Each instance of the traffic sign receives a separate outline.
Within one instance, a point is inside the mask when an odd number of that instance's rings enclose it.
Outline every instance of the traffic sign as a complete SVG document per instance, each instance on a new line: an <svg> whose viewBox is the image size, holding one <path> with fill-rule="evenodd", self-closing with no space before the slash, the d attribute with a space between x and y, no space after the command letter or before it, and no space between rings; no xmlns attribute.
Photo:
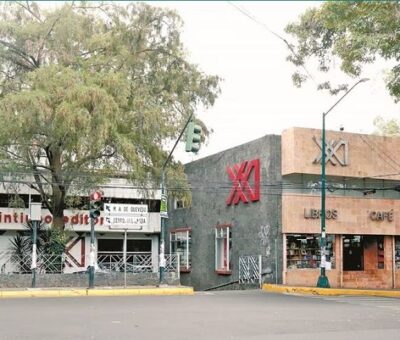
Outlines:
<svg viewBox="0 0 400 340"><path fill-rule="evenodd" d="M105 224L109 225L110 229L126 229L141 230L148 225L148 205L118 204L104 204Z"/></svg>
<svg viewBox="0 0 400 340"><path fill-rule="evenodd" d="M147 214L148 212L148 206L146 205L123 204L113 204L105 203L104 206L104 212L106 216L117 216L134 215Z"/></svg>

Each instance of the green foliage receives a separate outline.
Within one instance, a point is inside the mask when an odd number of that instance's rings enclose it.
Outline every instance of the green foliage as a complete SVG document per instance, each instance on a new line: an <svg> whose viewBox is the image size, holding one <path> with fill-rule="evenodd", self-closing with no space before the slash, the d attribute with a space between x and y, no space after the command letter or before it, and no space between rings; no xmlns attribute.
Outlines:
<svg viewBox="0 0 400 340"><path fill-rule="evenodd" d="M13 194L9 200L8 207L11 208L25 208L25 203L23 199L16 193L17 194Z"/></svg>
<svg viewBox="0 0 400 340"><path fill-rule="evenodd" d="M400 126L398 120L394 119L385 120L381 117L379 116L374 120L374 124L377 130L375 132L378 134L380 134L388 136L400 136Z"/></svg>
<svg viewBox="0 0 400 340"><path fill-rule="evenodd" d="M377 58L384 59L393 65L386 80L387 87L390 94L397 103L400 99L400 3L396 1L344 1L338 2L331 1L323 3L320 7L307 10L300 18L299 22L289 24L285 30L296 38L297 44L294 48L295 55L290 55L287 59L299 68L305 65L309 59L317 59L319 70L324 73L329 71L336 60L340 59L340 68L346 74L352 77L360 76L364 65L375 62ZM335 87L329 82L324 82L318 88L330 90L333 95L348 88L345 84ZM297 75L293 78L294 84L298 86L307 79L307 75Z"/></svg>
<svg viewBox="0 0 400 340"><path fill-rule="evenodd" d="M44 224L40 223L37 228L37 252L50 255L60 255L64 252L65 246L68 241L68 237L67 232L56 229L49 229L44 226ZM33 235L33 226L32 222L27 222L29 223L25 224L26 229L23 233L19 233L14 237L10 241L10 246L9 248L13 253L15 255L23 258L27 256L32 253Z"/></svg>
<svg viewBox="0 0 400 340"><path fill-rule="evenodd" d="M47 261L41 264L40 268L46 270L54 270L54 266L59 264L62 255L65 249L65 246L68 241L67 233L58 229L47 229L41 222L37 227L37 238L36 242L37 250L37 254L41 254L53 260ZM33 226L32 222L28 222L25 226L27 230L20 232L10 240L9 250L10 250L19 267L18 270L24 273L30 273L31 269L30 265L33 242Z"/></svg>
<svg viewBox="0 0 400 340"><path fill-rule="evenodd" d="M157 178L168 153L164 146L177 138L187 119L199 107L206 108L213 105L219 91L219 77L206 75L186 60L186 53L180 39L182 21L174 11L153 7L143 3L122 5L112 4L67 3L51 11L42 10L36 3L1 3L0 19L0 122L0 159L5 168L33 175L35 183L31 186L41 194L43 202L53 215L55 223L61 223L67 196L82 193L105 181L107 177L121 174L121 169L134 183L147 183L150 178ZM176 162L172 166L174 177L185 178L182 167Z"/></svg>

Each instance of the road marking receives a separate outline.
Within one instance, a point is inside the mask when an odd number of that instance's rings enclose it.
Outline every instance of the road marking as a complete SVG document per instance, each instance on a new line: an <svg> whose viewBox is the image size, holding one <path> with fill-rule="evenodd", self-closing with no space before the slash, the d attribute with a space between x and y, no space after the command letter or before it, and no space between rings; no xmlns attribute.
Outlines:
<svg viewBox="0 0 400 340"><path fill-rule="evenodd" d="M359 305L368 307L385 308L385 309L400 312L400 299L396 298L387 297L359 296L344 296L346 295L338 296L315 296L309 295L304 297L316 299L321 299L327 301L333 301L333 302L349 304L354 305Z"/></svg>

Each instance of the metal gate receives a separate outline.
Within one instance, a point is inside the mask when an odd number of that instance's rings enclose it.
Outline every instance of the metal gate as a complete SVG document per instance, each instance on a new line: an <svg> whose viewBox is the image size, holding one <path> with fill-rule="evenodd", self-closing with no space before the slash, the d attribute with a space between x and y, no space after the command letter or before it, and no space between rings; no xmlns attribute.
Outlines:
<svg viewBox="0 0 400 340"><path fill-rule="evenodd" d="M262 255L255 255L251 256L239 256L239 284L258 284L261 288L262 276L261 278L262 259Z"/></svg>

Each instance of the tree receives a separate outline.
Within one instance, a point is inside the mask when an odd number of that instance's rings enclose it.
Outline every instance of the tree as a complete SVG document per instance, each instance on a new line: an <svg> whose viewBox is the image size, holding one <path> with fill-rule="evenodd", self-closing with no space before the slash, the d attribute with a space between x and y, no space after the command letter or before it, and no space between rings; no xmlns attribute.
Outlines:
<svg viewBox="0 0 400 340"><path fill-rule="evenodd" d="M219 77L206 75L188 61L180 36L182 21L174 11L153 7L143 3L124 6L115 4L69 3L53 10L43 10L35 3L2 3L0 29L0 121L0 145L1 175L9 172L29 174L35 179L30 186L41 194L42 201L53 215L53 226L63 229L63 213L67 196L78 189L92 187L109 177L124 172L135 183L148 183L149 173L156 179L167 155L166 144L177 137L188 117L200 107L212 106L219 92ZM171 172L174 177L183 177L183 166L174 161Z"/></svg>
<svg viewBox="0 0 400 340"><path fill-rule="evenodd" d="M303 68L302 72L296 72L293 76L294 85L299 86L310 77L304 70L307 62L311 59L317 60L319 70L327 73L338 58L340 62L340 68L346 74L352 77L360 76L365 65L375 62L378 57L392 64L390 71L386 79L387 89L397 103L400 99L400 3L396 1L375 1L357 2L351 1L331 2L324 2L320 7L307 10L300 18L299 22L289 24L285 30L296 38L296 45L291 46L291 55L287 58L299 68ZM340 84L332 85L328 80L318 85L319 89L329 89L333 95L347 88L348 84Z"/></svg>

